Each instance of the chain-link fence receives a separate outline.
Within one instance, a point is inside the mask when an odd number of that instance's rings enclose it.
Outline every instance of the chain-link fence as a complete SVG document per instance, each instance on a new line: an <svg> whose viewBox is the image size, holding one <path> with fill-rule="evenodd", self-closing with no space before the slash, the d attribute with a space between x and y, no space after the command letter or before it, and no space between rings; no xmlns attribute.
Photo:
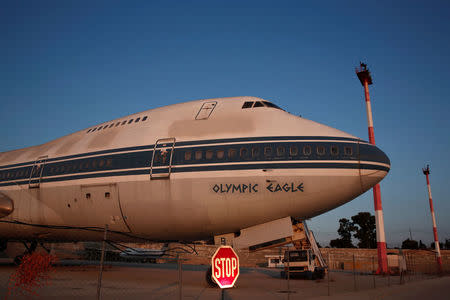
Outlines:
<svg viewBox="0 0 450 300"><path fill-rule="evenodd" d="M12 259L0 259L0 296L6 299L153 299L220 299L222 295L220 289L208 286L206 276L211 254L217 247L208 245L192 247L181 245L158 245L167 248L164 257L147 255L155 252L151 249L147 249L146 255L138 256L134 251L125 256L123 250L117 250L118 246L105 243L102 265L102 243L85 243L73 252L72 259L60 259L50 272L49 277L42 285L35 288L35 293L24 293L20 288L10 289L12 276L19 268L13 264ZM389 273L385 275L375 275L378 268L376 250L353 250L321 249L330 269L324 279L308 280L303 278L281 277L282 268L268 268L264 256L268 253L280 253L277 248L263 253L251 253L247 251L238 251L241 261L240 275L234 288L225 290L225 298L232 299L304 299L321 296L332 296L355 291L362 291L404 285L414 282L439 276L434 253L430 251L405 251L388 254ZM443 256L444 273L450 273L450 262L447 256ZM58 254L63 258L68 255Z"/></svg>

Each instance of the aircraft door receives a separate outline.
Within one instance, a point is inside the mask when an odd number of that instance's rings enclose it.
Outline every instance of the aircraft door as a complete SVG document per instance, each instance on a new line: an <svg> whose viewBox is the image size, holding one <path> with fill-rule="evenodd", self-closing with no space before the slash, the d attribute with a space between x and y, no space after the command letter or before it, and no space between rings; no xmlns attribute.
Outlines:
<svg viewBox="0 0 450 300"><path fill-rule="evenodd" d="M176 140L175 138L164 138L162 139L158 139L155 144L153 150L150 171L150 179L162 179L162 178L166 179L170 178L170 176L172 169L172 164L174 149L175 144Z"/></svg>
<svg viewBox="0 0 450 300"><path fill-rule="evenodd" d="M202 104L202 106L197 114L195 118L197 120L203 120L208 119L212 112L216 106L217 105L217 101L212 101L210 102L206 102Z"/></svg>
<svg viewBox="0 0 450 300"><path fill-rule="evenodd" d="M30 173L29 182L29 188L39 188L40 186L41 181L44 168L48 155L44 155L46 156L41 156L37 158L33 165Z"/></svg>

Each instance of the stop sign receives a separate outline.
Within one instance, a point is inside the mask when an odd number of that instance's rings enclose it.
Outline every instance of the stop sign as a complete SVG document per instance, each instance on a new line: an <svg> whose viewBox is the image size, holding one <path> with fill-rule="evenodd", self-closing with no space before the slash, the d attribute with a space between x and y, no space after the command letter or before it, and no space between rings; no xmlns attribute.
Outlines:
<svg viewBox="0 0 450 300"><path fill-rule="evenodd" d="M232 288L239 275L239 259L237 255L234 251L230 246L220 246L216 251L212 257L212 277L214 281L218 284L220 288Z"/></svg>

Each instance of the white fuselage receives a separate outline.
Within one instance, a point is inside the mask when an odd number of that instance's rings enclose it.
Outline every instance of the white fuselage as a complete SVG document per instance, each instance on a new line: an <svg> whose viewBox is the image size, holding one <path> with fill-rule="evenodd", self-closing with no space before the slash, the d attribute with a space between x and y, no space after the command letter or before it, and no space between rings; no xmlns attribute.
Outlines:
<svg viewBox="0 0 450 300"><path fill-rule="evenodd" d="M237 97L193 101L145 111L86 129L41 145L0 154L0 192L4 203L13 202L13 212L0 219L0 239L92 240L102 238L98 232L107 224L117 240L131 240L135 237L157 240L194 240L237 231L244 228L289 216L304 219L321 214L354 199L380 181L389 172L390 162L381 150L351 135L318 123L295 116L253 97Z"/></svg>

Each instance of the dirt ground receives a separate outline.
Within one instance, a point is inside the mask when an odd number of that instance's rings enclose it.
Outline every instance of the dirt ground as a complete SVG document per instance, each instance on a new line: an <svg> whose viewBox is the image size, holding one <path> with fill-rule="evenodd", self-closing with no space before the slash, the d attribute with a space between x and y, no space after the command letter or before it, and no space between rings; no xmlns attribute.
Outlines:
<svg viewBox="0 0 450 300"><path fill-rule="evenodd" d="M383 277L339 272L331 272L330 278L315 281L299 279L286 280L280 278L280 270L263 268L241 268L239 277L234 288L225 290L223 299L331 299L445 299L450 283L450 277L431 278L424 276L407 276L402 279L406 283L400 284L400 276ZM116 264L106 266L103 275L101 293L103 299L221 299L221 289L208 287L205 280L206 266L183 265L180 290L180 274L176 264L136 264L130 265ZM38 296L21 295L16 290L6 299L96 299L98 276L98 266L92 265L76 265L74 266L56 266L47 285L38 291ZM8 293L8 282L10 275L17 269L11 265L0 265L0 297L4 298Z"/></svg>

